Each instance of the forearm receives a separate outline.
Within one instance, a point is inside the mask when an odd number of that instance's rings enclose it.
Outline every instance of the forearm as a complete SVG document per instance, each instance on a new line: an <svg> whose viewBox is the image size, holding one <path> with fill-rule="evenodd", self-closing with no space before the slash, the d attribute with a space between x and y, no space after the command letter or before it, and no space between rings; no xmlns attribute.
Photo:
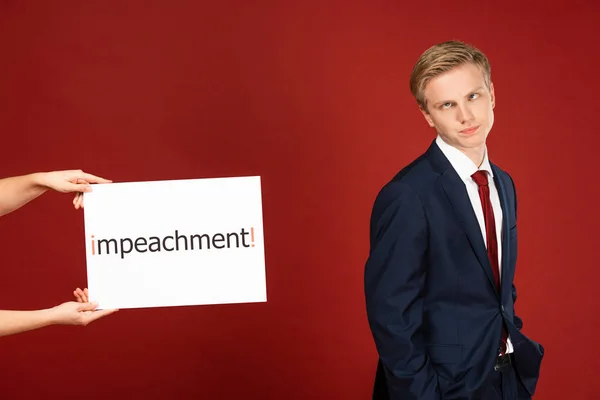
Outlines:
<svg viewBox="0 0 600 400"><path fill-rule="evenodd" d="M391 295L393 288L381 281L376 285L380 287L374 290L367 290L366 297L368 320L380 358L387 376L387 384L390 400L439 400L440 395L438 387L437 375L428 357L424 339L419 331L423 324L423 296L420 289L414 289L415 285L393 285L397 288L397 295Z"/></svg>
<svg viewBox="0 0 600 400"><path fill-rule="evenodd" d="M385 325L381 322L385 318L369 315L369 321L381 362L386 375L388 395L390 400L439 400L441 395L438 383L437 374L433 367L420 337L405 324L399 328L391 326L399 321L392 321ZM402 330L411 331L406 335ZM387 319L392 320L388 315Z"/></svg>
<svg viewBox="0 0 600 400"><path fill-rule="evenodd" d="M44 193L48 188L44 183L44 173L35 173L21 176L5 178L0 180L0 216L5 215L21 207Z"/></svg>
<svg viewBox="0 0 600 400"><path fill-rule="evenodd" d="M54 324L51 310L45 309L47 310L21 311L10 311L0 310L0 337L37 329Z"/></svg>
<svg viewBox="0 0 600 400"><path fill-rule="evenodd" d="M428 226L423 207L417 195L408 187L398 184L388 186L379 195L373 210L371 232L371 249L365 268L364 284L368 320L382 364L386 373L388 393L390 400L439 400L440 396L436 374L429 360L421 330L424 323L424 299L428 266L427 262Z"/></svg>

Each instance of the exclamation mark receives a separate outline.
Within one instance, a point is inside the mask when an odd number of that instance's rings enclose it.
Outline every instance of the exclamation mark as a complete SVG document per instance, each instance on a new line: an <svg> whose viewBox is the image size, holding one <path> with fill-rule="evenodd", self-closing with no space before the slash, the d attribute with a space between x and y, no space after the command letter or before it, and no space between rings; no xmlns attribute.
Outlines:
<svg viewBox="0 0 600 400"><path fill-rule="evenodd" d="M94 235L91 236L92 240L92 255L95 255L95 246Z"/></svg>
<svg viewBox="0 0 600 400"><path fill-rule="evenodd" d="M254 229L255 228L251 227L251 242L252 242L251 246L254 247L255 247L254 240Z"/></svg>

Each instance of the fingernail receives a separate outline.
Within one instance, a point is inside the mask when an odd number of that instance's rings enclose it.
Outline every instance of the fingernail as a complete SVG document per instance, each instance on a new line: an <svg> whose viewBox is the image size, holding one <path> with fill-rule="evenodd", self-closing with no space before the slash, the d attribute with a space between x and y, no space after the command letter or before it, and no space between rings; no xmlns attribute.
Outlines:
<svg viewBox="0 0 600 400"><path fill-rule="evenodd" d="M85 192L91 192L92 190L91 186L87 186L85 190Z"/></svg>

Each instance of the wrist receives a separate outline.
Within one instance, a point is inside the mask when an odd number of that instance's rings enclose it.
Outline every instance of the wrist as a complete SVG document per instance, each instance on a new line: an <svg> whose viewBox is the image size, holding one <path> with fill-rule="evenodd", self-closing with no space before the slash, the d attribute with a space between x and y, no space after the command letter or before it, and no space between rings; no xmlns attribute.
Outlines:
<svg viewBox="0 0 600 400"><path fill-rule="evenodd" d="M49 187L47 179L48 175L48 173L44 172L40 172L36 173L30 174L30 178L33 186L35 187L39 187L44 189L48 189Z"/></svg>
<svg viewBox="0 0 600 400"><path fill-rule="evenodd" d="M43 326L54 325L59 323L59 319L55 308L50 308L46 309L38 310L40 321L43 325Z"/></svg>

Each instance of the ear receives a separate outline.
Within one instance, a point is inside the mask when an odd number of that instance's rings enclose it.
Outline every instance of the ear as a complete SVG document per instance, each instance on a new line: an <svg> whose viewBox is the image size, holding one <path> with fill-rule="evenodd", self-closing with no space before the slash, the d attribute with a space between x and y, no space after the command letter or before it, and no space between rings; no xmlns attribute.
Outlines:
<svg viewBox="0 0 600 400"><path fill-rule="evenodd" d="M433 120L431 118L430 114L425 110L421 107L419 107L420 112L422 113L429 126L433 128L434 126Z"/></svg>
<svg viewBox="0 0 600 400"><path fill-rule="evenodd" d="M490 84L490 94L492 106L492 109L496 108L495 107L495 95L494 86L492 82Z"/></svg>

